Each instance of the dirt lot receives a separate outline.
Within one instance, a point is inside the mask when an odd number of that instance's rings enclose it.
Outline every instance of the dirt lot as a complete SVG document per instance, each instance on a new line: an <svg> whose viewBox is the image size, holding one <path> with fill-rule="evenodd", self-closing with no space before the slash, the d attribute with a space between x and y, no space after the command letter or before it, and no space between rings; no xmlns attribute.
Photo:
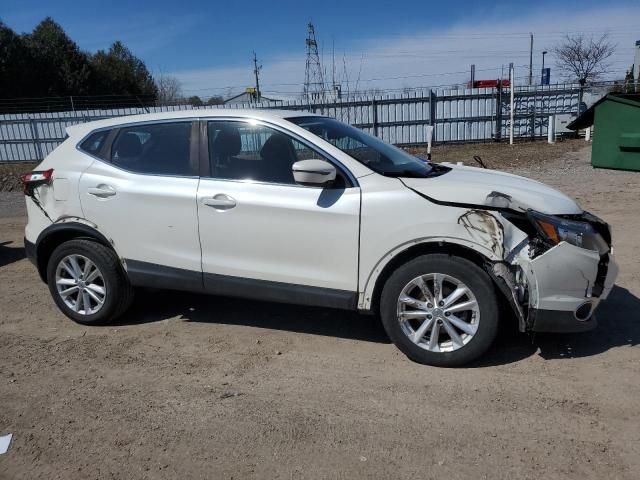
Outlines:
<svg viewBox="0 0 640 480"><path fill-rule="evenodd" d="M636 479L640 474L640 299L640 257L637 252L640 174L591 170L584 143L572 142L550 146L540 143L530 147L465 146L457 149L462 160L477 152L486 163L539 179L571 193L588 209L612 222L621 272L617 288L599 312L600 326L586 334L528 337L506 329L489 355L480 363L464 369L437 369L411 363L386 338L376 319L344 312L165 292L139 294L131 312L117 326L88 328L76 325L59 313L23 252L22 238L25 219L19 194L0 194L0 434L15 434L8 453L0 456L0 478L345 478L525 478ZM439 160L457 157L452 146L442 150ZM518 167L499 159L519 157Z"/></svg>

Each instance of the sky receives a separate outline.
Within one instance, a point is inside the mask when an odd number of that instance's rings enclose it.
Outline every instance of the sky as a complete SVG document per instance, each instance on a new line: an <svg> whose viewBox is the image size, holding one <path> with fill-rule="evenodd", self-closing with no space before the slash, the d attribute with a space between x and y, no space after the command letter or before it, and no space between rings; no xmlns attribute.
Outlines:
<svg viewBox="0 0 640 480"><path fill-rule="evenodd" d="M486 1L458 0L454 2L418 0L404 1L332 1L269 1L163 0L61 1L1 0L0 19L17 32L28 32L47 15L53 17L84 50L91 52L107 48L116 40L121 40L144 61L154 75L171 75L178 78L186 95L227 97L253 85L252 55L255 50L262 68L260 78L263 95L278 98L291 98L301 93L305 70L305 40L309 20L314 24L327 80L342 83L344 91L381 89L391 91L407 88L455 85L468 81L471 63L476 64L476 79L506 77L509 62L515 63L516 84L528 81L530 32L534 34L534 78L538 80L543 50L549 51L567 34L582 33L598 37L606 32L617 46L616 53L611 59L612 77L620 78L633 62L635 40L640 40L640 0L598 1L586 0ZM562 79L550 52L544 61L552 70L552 83Z"/></svg>

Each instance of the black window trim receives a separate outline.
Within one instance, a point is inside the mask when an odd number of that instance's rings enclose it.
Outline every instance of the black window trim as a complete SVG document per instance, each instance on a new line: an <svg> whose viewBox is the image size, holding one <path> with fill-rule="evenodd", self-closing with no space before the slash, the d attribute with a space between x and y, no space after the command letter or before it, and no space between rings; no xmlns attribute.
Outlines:
<svg viewBox="0 0 640 480"><path fill-rule="evenodd" d="M351 173L347 167L334 157L316 145L296 133L281 126L264 120L248 117L217 116L215 117L201 117L200 140L200 177L204 179L242 183L249 183L247 180L219 178L211 176L209 158L208 122L238 122L264 126L270 128L286 135L292 138L323 157L327 161L333 165L342 175L345 178L346 184L343 188L350 188L359 187L356 177ZM283 186L306 188L316 188L320 189L325 188L320 186L307 186L296 184L271 182L251 180L251 184L257 184Z"/></svg>
<svg viewBox="0 0 640 480"><path fill-rule="evenodd" d="M198 171L192 171L192 175L182 175L139 172L126 169L113 163L111 157L111 152L113 143L119 134L120 130L131 127L171 123L192 123L190 142L190 163L195 156L196 166L193 170L198 170L201 163L199 143L199 138L198 117L181 117L177 118L123 123L95 129L89 132L76 143L76 150L97 160L106 163L112 167L122 171L136 175L140 175L161 177L198 179L200 176ZM103 130L112 130L100 150L101 152L106 149L105 158L101 158L86 151L81 148L82 143L92 135Z"/></svg>

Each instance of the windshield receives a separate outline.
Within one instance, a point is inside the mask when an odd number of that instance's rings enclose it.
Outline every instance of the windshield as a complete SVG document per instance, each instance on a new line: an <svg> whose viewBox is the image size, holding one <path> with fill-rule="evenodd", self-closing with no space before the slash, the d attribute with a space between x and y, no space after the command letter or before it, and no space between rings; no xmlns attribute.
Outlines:
<svg viewBox="0 0 640 480"><path fill-rule="evenodd" d="M386 176L401 177L426 177L430 175L432 168L430 164L411 155L402 150L360 130L331 118L323 117L292 117L287 120L305 129L327 141L339 149L376 172Z"/></svg>

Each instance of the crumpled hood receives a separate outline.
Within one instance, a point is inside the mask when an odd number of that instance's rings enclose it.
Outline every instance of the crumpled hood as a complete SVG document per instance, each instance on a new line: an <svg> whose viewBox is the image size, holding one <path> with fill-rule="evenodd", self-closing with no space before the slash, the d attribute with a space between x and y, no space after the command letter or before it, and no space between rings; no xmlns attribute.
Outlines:
<svg viewBox="0 0 640 480"><path fill-rule="evenodd" d="M427 178L401 178L404 184L426 196L437 201L508 208L515 210L524 211L530 208L546 214L579 214L583 211L574 200L561 192L542 183L523 177L493 170L446 164L452 170L437 177Z"/></svg>

